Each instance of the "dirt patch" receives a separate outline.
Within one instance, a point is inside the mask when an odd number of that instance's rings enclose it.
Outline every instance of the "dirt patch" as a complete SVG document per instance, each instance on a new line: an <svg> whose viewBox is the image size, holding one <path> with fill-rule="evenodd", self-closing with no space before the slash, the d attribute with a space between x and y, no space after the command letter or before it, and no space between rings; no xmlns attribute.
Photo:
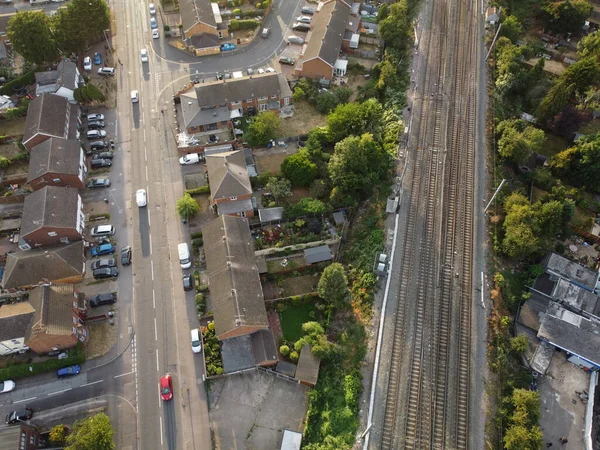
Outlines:
<svg viewBox="0 0 600 450"><path fill-rule="evenodd" d="M13 143L1 144L0 147L0 156L10 159L14 158L16 155L20 153L20 151L19 147L16 142L11 142ZM5 132L3 129L0 133Z"/></svg>
<svg viewBox="0 0 600 450"><path fill-rule="evenodd" d="M85 213L90 215L101 214L110 214L110 204L103 202L90 202L85 204L84 209Z"/></svg>
<svg viewBox="0 0 600 450"><path fill-rule="evenodd" d="M5 176L21 174L25 174L25 178L27 176L29 165L29 160L23 161L15 161L10 164L8 168L4 169L4 174Z"/></svg>
<svg viewBox="0 0 600 450"><path fill-rule="evenodd" d="M298 202L301 198L305 197L309 197L311 196L310 192L308 188L304 188L298 187L292 189L292 196L287 199L288 203L294 203Z"/></svg>
<svg viewBox="0 0 600 450"><path fill-rule="evenodd" d="M202 173L192 173L184 175L184 182L186 190L198 188L202 186L207 185L207 181L206 176Z"/></svg>
<svg viewBox="0 0 600 450"><path fill-rule="evenodd" d="M15 120L3 121L0 127L0 135L9 136L23 136L25 129L25 124L26 118L22 117L24 118L19 118Z"/></svg>
<svg viewBox="0 0 600 450"><path fill-rule="evenodd" d="M320 113L311 105L305 101L300 101L293 104L294 112L294 116L281 120L280 130L279 134L283 137L297 136L308 132L315 127L325 125L325 120L326 116Z"/></svg>
<svg viewBox="0 0 600 450"><path fill-rule="evenodd" d="M286 154L266 154L261 156L255 156L255 161L258 173L260 174L265 173L270 173L279 174L281 164L288 155Z"/></svg>
<svg viewBox="0 0 600 450"><path fill-rule="evenodd" d="M96 358L107 354L117 342L117 324L110 325L108 321L102 321L104 322L95 323L88 325L89 334L90 338L89 341L85 347L86 357L88 359Z"/></svg>
<svg viewBox="0 0 600 450"><path fill-rule="evenodd" d="M319 278L319 274L314 274L310 275L306 275L297 277L289 278L283 280L283 295L287 297L287 296L291 296L304 294L311 293L316 291Z"/></svg>
<svg viewBox="0 0 600 450"><path fill-rule="evenodd" d="M350 102L355 101L358 93L358 88L366 85L370 80L365 79L364 75L350 75L346 83L346 87L352 88L352 94L350 98Z"/></svg>

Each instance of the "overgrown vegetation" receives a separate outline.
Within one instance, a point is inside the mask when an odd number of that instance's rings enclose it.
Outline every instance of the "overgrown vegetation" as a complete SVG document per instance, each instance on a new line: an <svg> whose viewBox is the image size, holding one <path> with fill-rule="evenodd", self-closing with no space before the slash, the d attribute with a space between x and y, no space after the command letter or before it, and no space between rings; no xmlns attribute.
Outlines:
<svg viewBox="0 0 600 450"><path fill-rule="evenodd" d="M223 370L220 349L219 341L216 336L214 322L210 322L206 327L202 327L202 334L204 345L204 352L207 375L212 376L223 374Z"/></svg>
<svg viewBox="0 0 600 450"><path fill-rule="evenodd" d="M85 356L82 344L78 344L75 348L67 352L68 357L63 359L52 358L42 362L14 363L8 362L6 367L0 369L0 379L4 380L9 379L19 379L57 370L61 368L76 364L82 364L85 360Z"/></svg>

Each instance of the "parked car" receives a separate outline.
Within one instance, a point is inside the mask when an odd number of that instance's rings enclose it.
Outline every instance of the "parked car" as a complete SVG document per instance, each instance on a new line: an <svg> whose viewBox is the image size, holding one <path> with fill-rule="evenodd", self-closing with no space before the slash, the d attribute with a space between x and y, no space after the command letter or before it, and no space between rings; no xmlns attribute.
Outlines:
<svg viewBox="0 0 600 450"><path fill-rule="evenodd" d="M106 131L102 130L89 130L87 133L87 139L90 140L95 140L103 138L107 136L107 135Z"/></svg>
<svg viewBox="0 0 600 450"><path fill-rule="evenodd" d="M92 62L91 57L87 56L84 59L83 63L83 67L85 71L91 71L92 69Z"/></svg>
<svg viewBox="0 0 600 450"><path fill-rule="evenodd" d="M99 294L94 296L89 299L90 306L94 308L102 306L116 303L117 299L117 293L105 293L103 294Z"/></svg>
<svg viewBox="0 0 600 450"><path fill-rule="evenodd" d="M115 259L98 259L100 260L95 260L91 265L91 269L94 270L104 268L108 268L115 267L117 266L116 261Z"/></svg>
<svg viewBox="0 0 600 450"><path fill-rule="evenodd" d="M88 122L87 126L89 130L96 129L104 128L105 126L105 122L103 121L88 121Z"/></svg>
<svg viewBox="0 0 600 450"><path fill-rule="evenodd" d="M252 76L254 72L252 68L248 68L247 71L248 76Z"/></svg>
<svg viewBox="0 0 600 450"><path fill-rule="evenodd" d="M114 76L116 71L115 68L109 67L103 67L98 69L97 73L102 76Z"/></svg>
<svg viewBox="0 0 600 450"><path fill-rule="evenodd" d="M140 54L142 63L147 63L148 61L148 54L147 49L144 48L140 50Z"/></svg>
<svg viewBox="0 0 600 450"><path fill-rule="evenodd" d="M184 274L182 278L183 286L184 291L188 291L193 289L193 278L192 274Z"/></svg>
<svg viewBox="0 0 600 450"><path fill-rule="evenodd" d="M90 149L93 150L102 150L108 147L108 143L107 142L103 140L99 140L99 141L90 142L89 145Z"/></svg>
<svg viewBox="0 0 600 450"><path fill-rule="evenodd" d="M111 254L113 254L115 250L114 246L111 244L103 244L93 247L91 250L91 254L93 257Z"/></svg>
<svg viewBox="0 0 600 450"><path fill-rule="evenodd" d="M288 37L288 42L291 44L303 45L304 43L304 39L300 37L293 35Z"/></svg>
<svg viewBox="0 0 600 450"><path fill-rule="evenodd" d="M187 154L183 156L179 159L179 163L182 165L189 165L198 163L204 159L197 153L190 153L192 154Z"/></svg>
<svg viewBox="0 0 600 450"><path fill-rule="evenodd" d="M301 23L297 22L293 24L292 29L295 31L307 32L311 30L310 25L303 23Z"/></svg>
<svg viewBox="0 0 600 450"><path fill-rule="evenodd" d="M279 58L279 62L280 64L291 65L295 65L296 60L290 57L282 56Z"/></svg>
<svg viewBox="0 0 600 450"><path fill-rule="evenodd" d="M110 187L111 184L110 179L106 178L100 178L96 179L92 179L87 182L86 187L94 189L95 188L101 188Z"/></svg>
<svg viewBox="0 0 600 450"><path fill-rule="evenodd" d="M78 375L81 371L81 369L79 365L74 365L66 367L65 367L58 370L57 373L58 378L63 378Z"/></svg>
<svg viewBox="0 0 600 450"><path fill-rule="evenodd" d="M158 39L160 35L158 29L153 29L152 32L152 38L154 39Z"/></svg>
<svg viewBox="0 0 600 450"><path fill-rule="evenodd" d="M114 235L115 231L115 230L114 226L110 225L99 225L97 226L92 228L91 231L91 237L105 236L109 236Z"/></svg>
<svg viewBox="0 0 600 450"><path fill-rule="evenodd" d="M170 374L165 374L167 375L162 376L160 380L160 392L162 400L167 401L171 400L173 397L173 389L172 378Z"/></svg>
<svg viewBox="0 0 600 450"><path fill-rule="evenodd" d="M265 69L267 73L274 73L276 72L275 69L271 68L272 67L268 67Z"/></svg>
<svg viewBox="0 0 600 450"><path fill-rule="evenodd" d="M257 71L258 74L264 74L265 72L266 71L262 68L259 68Z"/></svg>
<svg viewBox="0 0 600 450"><path fill-rule="evenodd" d="M117 277L119 272L117 268L113 267L107 267L105 268L101 268L94 270L93 271L93 275L95 279L103 279Z"/></svg>
<svg viewBox="0 0 600 450"><path fill-rule="evenodd" d="M224 43L226 44L222 44L220 48L221 52L231 51L235 49L235 44L234 44Z"/></svg>
<svg viewBox="0 0 600 450"><path fill-rule="evenodd" d="M6 424L13 424L27 421L31 419L33 415L33 410L29 408L25 408L25 409L17 411L13 411L8 414L5 420Z"/></svg>
<svg viewBox="0 0 600 450"><path fill-rule="evenodd" d="M101 152L94 155L94 159L112 159L114 155L113 153L109 151L104 151L106 152Z"/></svg>
<svg viewBox="0 0 600 450"><path fill-rule="evenodd" d="M95 120L101 121L105 119L104 115L99 113L90 113L92 114L88 114L87 117L88 122L91 121L97 121Z"/></svg>
<svg viewBox="0 0 600 450"><path fill-rule="evenodd" d="M155 6L153 3L150 3L149 6L149 11L150 15L156 15L156 11Z"/></svg>
<svg viewBox="0 0 600 450"><path fill-rule="evenodd" d="M151 29L157 29L158 27L158 25L156 19L153 17L150 18L150 23Z"/></svg>
<svg viewBox="0 0 600 450"><path fill-rule="evenodd" d="M0 393L6 393L11 391L15 389L16 385L14 381L10 380L6 380L4 381L0 381Z"/></svg>
<svg viewBox="0 0 600 450"><path fill-rule="evenodd" d="M136 193L136 202L138 207L145 207L147 204L147 195L145 190L143 189L139 189Z"/></svg>
<svg viewBox="0 0 600 450"><path fill-rule="evenodd" d="M193 353L200 353L202 348L201 346L201 342L200 333L198 328L196 328L191 330L191 344Z"/></svg>
<svg viewBox="0 0 600 450"><path fill-rule="evenodd" d="M101 65L102 63L102 57L100 53L98 52L97 51L94 55L94 65Z"/></svg>
<svg viewBox="0 0 600 450"><path fill-rule="evenodd" d="M121 249L121 265L126 266L131 264L132 256L132 250L130 246L126 246Z"/></svg>
<svg viewBox="0 0 600 450"><path fill-rule="evenodd" d="M313 15L315 12L314 8L306 6L302 8L301 11L302 14Z"/></svg>
<svg viewBox="0 0 600 450"><path fill-rule="evenodd" d="M310 24L312 19L311 17L307 16L300 16L296 18L296 21L301 23Z"/></svg>
<svg viewBox="0 0 600 450"><path fill-rule="evenodd" d="M92 159L90 162L90 167L93 169L98 169L102 168L111 167L112 165L112 161L107 159Z"/></svg>

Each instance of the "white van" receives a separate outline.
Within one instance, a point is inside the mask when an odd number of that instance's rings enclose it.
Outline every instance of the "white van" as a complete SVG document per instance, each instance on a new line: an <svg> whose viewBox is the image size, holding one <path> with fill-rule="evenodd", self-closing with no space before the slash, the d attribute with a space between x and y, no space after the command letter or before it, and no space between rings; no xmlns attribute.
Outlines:
<svg viewBox="0 0 600 450"><path fill-rule="evenodd" d="M178 244L178 253L181 267L184 269L187 269L191 267L191 258L188 244L186 243L182 243Z"/></svg>
<svg viewBox="0 0 600 450"><path fill-rule="evenodd" d="M131 93L131 99L132 103L138 103L139 101L139 95L137 90L132 90Z"/></svg>
<svg viewBox="0 0 600 450"><path fill-rule="evenodd" d="M191 344L193 353L200 353L201 351L201 343L199 330L200 329L196 328L191 330Z"/></svg>

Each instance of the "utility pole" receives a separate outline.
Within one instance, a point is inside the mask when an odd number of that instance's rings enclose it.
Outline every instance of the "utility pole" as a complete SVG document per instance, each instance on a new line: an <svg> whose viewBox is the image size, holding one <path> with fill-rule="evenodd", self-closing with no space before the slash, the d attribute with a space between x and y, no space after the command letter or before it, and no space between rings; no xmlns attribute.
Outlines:
<svg viewBox="0 0 600 450"><path fill-rule="evenodd" d="M500 24L497 31L492 43L488 52L485 59L487 61L491 53L497 39L499 35L500 29L501 31L502 24Z"/></svg>

